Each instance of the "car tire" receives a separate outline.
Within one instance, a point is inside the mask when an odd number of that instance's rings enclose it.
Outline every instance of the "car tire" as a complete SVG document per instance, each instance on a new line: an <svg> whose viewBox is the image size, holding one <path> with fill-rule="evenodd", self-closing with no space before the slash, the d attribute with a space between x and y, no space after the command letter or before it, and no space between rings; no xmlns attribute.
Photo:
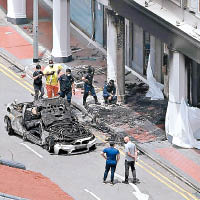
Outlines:
<svg viewBox="0 0 200 200"><path fill-rule="evenodd" d="M27 136L24 132L22 137L23 141L27 141Z"/></svg>
<svg viewBox="0 0 200 200"><path fill-rule="evenodd" d="M97 150L95 149L97 148L95 144L88 149L91 151Z"/></svg>
<svg viewBox="0 0 200 200"><path fill-rule="evenodd" d="M11 122L9 118L7 118L6 121L6 129L8 133L8 135L14 135L14 131L12 127Z"/></svg>
<svg viewBox="0 0 200 200"><path fill-rule="evenodd" d="M47 150L49 151L47 152L54 153L54 145L55 143L53 138L49 138L48 145L46 146L48 146Z"/></svg>

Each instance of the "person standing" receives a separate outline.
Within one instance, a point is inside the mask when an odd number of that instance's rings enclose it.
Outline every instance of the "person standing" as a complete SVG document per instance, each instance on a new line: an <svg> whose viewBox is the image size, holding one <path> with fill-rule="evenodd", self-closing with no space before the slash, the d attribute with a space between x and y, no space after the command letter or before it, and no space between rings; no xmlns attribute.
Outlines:
<svg viewBox="0 0 200 200"><path fill-rule="evenodd" d="M117 97L115 96L116 94L116 88L114 84L114 80L111 80L107 83L105 83L103 91L103 95L105 103L105 104L112 103L117 100Z"/></svg>
<svg viewBox="0 0 200 200"><path fill-rule="evenodd" d="M93 69L90 65L88 68L87 74L83 77L82 78L83 82L84 80L84 88L83 103L84 107L86 104L86 100L89 94L90 93L93 97L95 101L95 104L99 104L98 101L93 85L94 69L94 67Z"/></svg>
<svg viewBox="0 0 200 200"><path fill-rule="evenodd" d="M125 181L123 181L123 183L128 184L129 182L128 183L129 171L129 167L131 168L133 179L133 183L136 183L136 176L135 161L137 161L137 154L136 145L130 141L130 139L127 135L124 139L125 145Z"/></svg>
<svg viewBox="0 0 200 200"><path fill-rule="evenodd" d="M53 97L58 96L58 76L61 70L62 70L62 66L60 65L54 65L53 61L51 60L49 60L49 65L45 68L43 72L45 76L46 80L46 84L47 94L48 98L52 98L53 96L53 95L55 96Z"/></svg>
<svg viewBox="0 0 200 200"><path fill-rule="evenodd" d="M101 153L101 154L106 160L105 173L104 171L103 183L106 183L106 181L108 174L111 168L111 183L113 186L114 182L114 175L116 168L118 162L120 158L120 154L118 149L114 148L114 142L111 141L110 143L110 147L104 149Z"/></svg>
<svg viewBox="0 0 200 200"><path fill-rule="evenodd" d="M72 75L71 76L71 71L70 69L66 69L66 73L60 76L58 80L59 80L59 89L60 97L64 98L66 95L68 103L70 104L71 103L72 93L72 89L75 96L75 92L74 79Z"/></svg>
<svg viewBox="0 0 200 200"><path fill-rule="evenodd" d="M33 80L34 78L33 84L35 93L34 98L34 100L38 100L38 98L42 98L44 94L44 90L42 80L43 72L41 70L41 66L38 64L37 66L36 64L35 71L33 74ZM39 97L39 93L40 91L40 95Z"/></svg>

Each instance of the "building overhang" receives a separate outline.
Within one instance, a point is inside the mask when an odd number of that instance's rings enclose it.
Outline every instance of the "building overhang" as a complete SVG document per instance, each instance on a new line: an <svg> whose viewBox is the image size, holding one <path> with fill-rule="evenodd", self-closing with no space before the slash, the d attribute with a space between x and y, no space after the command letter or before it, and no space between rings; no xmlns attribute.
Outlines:
<svg viewBox="0 0 200 200"><path fill-rule="evenodd" d="M148 32L168 45L169 48L176 50L180 52L199 63L200 63L200 42L175 26L156 14L147 9L143 6L132 0L109 0L111 8L115 11L120 15L128 19L139 26L143 28L143 30Z"/></svg>

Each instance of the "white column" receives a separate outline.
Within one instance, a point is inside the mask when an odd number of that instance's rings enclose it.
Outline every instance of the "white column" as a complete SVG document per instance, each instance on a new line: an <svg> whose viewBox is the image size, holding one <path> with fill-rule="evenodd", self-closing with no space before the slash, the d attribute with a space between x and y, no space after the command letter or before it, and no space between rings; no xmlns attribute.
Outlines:
<svg viewBox="0 0 200 200"><path fill-rule="evenodd" d="M26 12L26 0L7 0L7 21L12 23L15 24L23 24L27 23Z"/></svg>
<svg viewBox="0 0 200 200"><path fill-rule="evenodd" d="M72 56L70 46L70 0L54 0L53 3L53 43L52 56L54 61L59 63L63 63L68 62L72 60Z"/></svg>
<svg viewBox="0 0 200 200"><path fill-rule="evenodd" d="M185 64L185 59L184 55L178 52L174 51L175 52L170 51L169 62L169 99L167 111L166 120L166 131L169 141L170 139L169 137L170 135L172 140L173 135L176 134L177 126L177 118L179 113L180 107L180 105L182 98L186 99L187 97L187 78L186 73L187 75Z"/></svg>
<svg viewBox="0 0 200 200"><path fill-rule="evenodd" d="M118 102L122 102L124 101L125 87L125 76L124 78L125 70L125 21L123 17L116 15L113 11L107 10L107 80L113 79L114 80L116 85L117 91Z"/></svg>
<svg viewBox="0 0 200 200"><path fill-rule="evenodd" d="M150 38L150 46L151 64L150 62L152 69L155 79L159 82L161 82L162 65L162 59L163 51L162 44L160 40L151 35Z"/></svg>

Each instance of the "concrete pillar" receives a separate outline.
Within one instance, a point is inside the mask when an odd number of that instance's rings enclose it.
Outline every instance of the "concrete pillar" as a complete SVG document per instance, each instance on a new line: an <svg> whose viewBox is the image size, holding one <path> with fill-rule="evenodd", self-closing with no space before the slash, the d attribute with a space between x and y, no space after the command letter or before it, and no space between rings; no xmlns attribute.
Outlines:
<svg viewBox="0 0 200 200"><path fill-rule="evenodd" d="M200 73L199 67L200 69L200 64L199 64L194 61L192 63L192 82L191 80L192 86L192 105L196 107L199 102L199 97L200 95L199 94L200 82L199 73L200 75L199 71Z"/></svg>
<svg viewBox="0 0 200 200"><path fill-rule="evenodd" d="M182 98L186 98L187 96L187 89L186 91L187 85L187 80L185 64L185 59L184 55L176 51L172 52L170 52L169 65L169 71L170 69L169 76L169 101L179 103L177 104L181 103Z"/></svg>
<svg viewBox="0 0 200 200"><path fill-rule="evenodd" d="M25 24L27 23L26 12L26 0L7 0L7 21L12 23L15 24L19 25L20 24Z"/></svg>
<svg viewBox="0 0 200 200"><path fill-rule="evenodd" d="M134 44L133 51L133 60L132 64L135 71L141 74L143 74L144 70L144 36L143 29L140 27L134 24L133 29L133 46Z"/></svg>
<svg viewBox="0 0 200 200"><path fill-rule="evenodd" d="M53 44L52 55L54 62L63 63L68 62L72 60L72 56L70 46L70 0L56 0L54 1L53 2Z"/></svg>
<svg viewBox="0 0 200 200"><path fill-rule="evenodd" d="M178 52L174 51L170 51L169 60L169 99L167 111L166 120L166 126L167 124L166 130L167 136L173 136L167 138L171 141L173 137L176 133L177 128L177 124L176 123L180 108L180 106L182 98L186 99L187 97L187 74L185 64L185 59L184 55Z"/></svg>
<svg viewBox="0 0 200 200"><path fill-rule="evenodd" d="M130 28L129 30L130 26L130 23L128 19L125 19L125 63L128 67L129 66L129 62L130 58L129 59L130 53Z"/></svg>
<svg viewBox="0 0 200 200"><path fill-rule="evenodd" d="M162 71L162 61L163 53L162 42L158 39L151 35L150 38L150 48L151 64L150 62L152 69L155 79L159 82L161 82L162 76L161 77Z"/></svg>
<svg viewBox="0 0 200 200"><path fill-rule="evenodd" d="M108 80L113 79L115 82L117 89L117 95L119 103L124 101L125 87L125 75L124 77L125 71L125 22L124 18L118 15L112 11L111 10L107 10L107 78Z"/></svg>

